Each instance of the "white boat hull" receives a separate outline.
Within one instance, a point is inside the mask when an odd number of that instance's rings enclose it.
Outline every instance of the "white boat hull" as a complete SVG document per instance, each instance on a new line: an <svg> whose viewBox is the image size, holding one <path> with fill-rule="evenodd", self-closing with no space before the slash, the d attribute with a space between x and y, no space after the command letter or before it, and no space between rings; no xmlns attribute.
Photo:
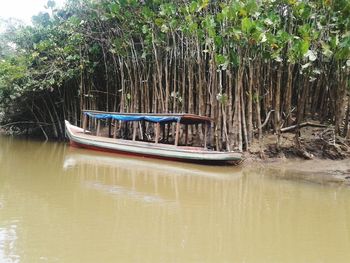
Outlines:
<svg viewBox="0 0 350 263"><path fill-rule="evenodd" d="M238 162L243 158L240 152L225 152L213 151L195 147L185 147L155 143L108 138L91 135L89 132L83 133L83 129L70 124L68 121L65 121L67 135L73 145L91 149L112 152L117 152L121 153L154 158L173 160L191 162L199 162L212 164L226 162Z"/></svg>

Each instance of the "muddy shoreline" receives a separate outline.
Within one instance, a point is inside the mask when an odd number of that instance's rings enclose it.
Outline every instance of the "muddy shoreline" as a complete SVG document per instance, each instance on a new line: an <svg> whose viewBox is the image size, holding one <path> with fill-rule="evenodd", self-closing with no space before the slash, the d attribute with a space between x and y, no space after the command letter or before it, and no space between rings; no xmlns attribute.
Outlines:
<svg viewBox="0 0 350 263"><path fill-rule="evenodd" d="M249 167L260 168L262 172L267 171L279 178L290 180L304 181L322 184L350 185L350 140L335 136L333 128L325 128L305 127L299 130L298 138L295 133L283 133L280 140L280 148L277 147L277 135L266 134L263 138L261 144L255 143L245 155L245 159L242 165L245 169L249 169Z"/></svg>
<svg viewBox="0 0 350 263"><path fill-rule="evenodd" d="M260 173L275 177L277 179L296 181L301 182L314 183L324 185L333 185L350 187L350 159L336 160L317 159L309 160L303 160L299 158L291 159L277 159L279 158L271 159L264 160L247 160L242 164L242 168L249 173L252 170L259 170Z"/></svg>

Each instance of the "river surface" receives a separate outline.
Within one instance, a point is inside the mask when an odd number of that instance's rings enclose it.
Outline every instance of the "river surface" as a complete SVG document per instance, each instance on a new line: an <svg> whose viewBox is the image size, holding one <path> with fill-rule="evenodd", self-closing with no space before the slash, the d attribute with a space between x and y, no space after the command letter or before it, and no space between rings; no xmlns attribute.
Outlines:
<svg viewBox="0 0 350 263"><path fill-rule="evenodd" d="M286 167L278 169L223 167L203 166L120 156L74 148L62 143L41 142L5 137L0 137L0 263L70 262L74 263L103 262L244 262L273 263L286 262L301 263L350 262L350 188L344 185L334 184L311 183L304 180L293 180L278 173L285 173Z"/></svg>

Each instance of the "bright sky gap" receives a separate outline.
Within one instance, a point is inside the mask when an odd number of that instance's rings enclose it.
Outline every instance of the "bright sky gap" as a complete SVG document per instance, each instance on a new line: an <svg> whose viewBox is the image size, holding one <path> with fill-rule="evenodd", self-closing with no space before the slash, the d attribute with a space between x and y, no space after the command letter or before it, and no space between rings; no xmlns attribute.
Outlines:
<svg viewBox="0 0 350 263"><path fill-rule="evenodd" d="M31 17L37 14L46 10L45 7L47 3L47 0L0 0L0 17L6 19L11 18L15 18L23 21L24 23L29 24L31 23ZM65 0L55 0L56 6L60 7L64 4Z"/></svg>

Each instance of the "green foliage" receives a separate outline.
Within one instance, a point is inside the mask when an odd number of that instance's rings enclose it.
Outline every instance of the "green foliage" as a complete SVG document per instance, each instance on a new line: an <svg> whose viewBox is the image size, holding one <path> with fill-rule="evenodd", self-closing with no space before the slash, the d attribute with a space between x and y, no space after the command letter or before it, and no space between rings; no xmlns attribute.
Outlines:
<svg viewBox="0 0 350 263"><path fill-rule="evenodd" d="M171 53L175 62L180 62L180 50L185 50L187 59L197 59L197 50L205 63L213 63L218 71L233 70L240 66L245 67L249 61L257 60L299 65L302 70L320 68L319 64L337 61L343 66L349 67L350 55L350 3L346 0L333 1L325 0L266 0L262 1L246 0L211 1L207 0L172 1L166 0L120 0L116 1L104 0L98 1L82 0L68 1L66 6L60 10L56 9L54 1L50 0L46 3L49 10L33 17L33 26L14 26L0 37L0 107L4 108L17 98L28 99L44 92L54 92L68 83L75 83L73 87L76 91L82 78L91 80L90 86L108 85L107 79L121 80L115 70L116 65L123 65L123 61L129 59L134 63L135 69L125 68L136 75L141 63L152 68L156 59L160 60ZM220 95L220 101L226 104L226 93ZM132 99L131 91L127 96L128 101ZM99 82L94 82L95 75Z"/></svg>

